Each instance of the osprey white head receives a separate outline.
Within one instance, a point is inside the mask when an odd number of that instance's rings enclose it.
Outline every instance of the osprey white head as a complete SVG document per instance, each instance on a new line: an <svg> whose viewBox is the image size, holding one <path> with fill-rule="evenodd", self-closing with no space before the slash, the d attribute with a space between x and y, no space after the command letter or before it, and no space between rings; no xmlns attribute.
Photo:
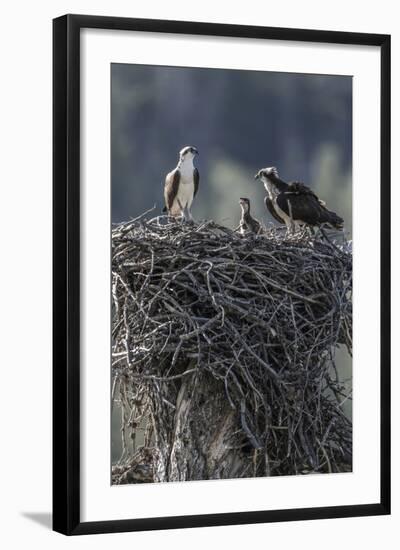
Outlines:
<svg viewBox="0 0 400 550"><path fill-rule="evenodd" d="M248 198L242 198L242 196L239 200L239 203L243 213L248 213L250 210L250 202Z"/></svg>
<svg viewBox="0 0 400 550"><path fill-rule="evenodd" d="M276 167L267 167L258 171L256 175L255 174L255 179L260 180L263 184L271 200L276 197L278 190L279 175Z"/></svg>
<svg viewBox="0 0 400 550"><path fill-rule="evenodd" d="M255 175L255 179L260 179L264 183L268 181L270 181L274 182L275 179L279 178L278 172L276 167L267 167L258 171Z"/></svg>
<svg viewBox="0 0 400 550"><path fill-rule="evenodd" d="M179 154L179 158L181 162L188 160L193 160L194 157L199 154L197 148L193 146L184 146L186 147L182 148Z"/></svg>

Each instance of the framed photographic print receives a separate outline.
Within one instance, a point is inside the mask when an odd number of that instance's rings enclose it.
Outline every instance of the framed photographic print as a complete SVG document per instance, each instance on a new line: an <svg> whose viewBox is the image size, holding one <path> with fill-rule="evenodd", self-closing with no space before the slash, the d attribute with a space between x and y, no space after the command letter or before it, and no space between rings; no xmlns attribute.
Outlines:
<svg viewBox="0 0 400 550"><path fill-rule="evenodd" d="M54 19L54 529L67 535L389 514L390 504L390 37L385 35L74 15Z"/></svg>

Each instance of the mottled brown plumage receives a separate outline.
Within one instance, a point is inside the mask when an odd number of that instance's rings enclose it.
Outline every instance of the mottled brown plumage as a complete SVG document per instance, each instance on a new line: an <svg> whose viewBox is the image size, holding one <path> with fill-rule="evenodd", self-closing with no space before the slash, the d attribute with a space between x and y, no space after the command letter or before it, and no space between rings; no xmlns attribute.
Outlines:
<svg viewBox="0 0 400 550"><path fill-rule="evenodd" d="M260 222L251 216L250 211L250 203L249 199L245 198L240 198L239 203L242 210L242 214L239 227L240 227L240 231L243 235L247 232L251 232L257 234L263 231Z"/></svg>

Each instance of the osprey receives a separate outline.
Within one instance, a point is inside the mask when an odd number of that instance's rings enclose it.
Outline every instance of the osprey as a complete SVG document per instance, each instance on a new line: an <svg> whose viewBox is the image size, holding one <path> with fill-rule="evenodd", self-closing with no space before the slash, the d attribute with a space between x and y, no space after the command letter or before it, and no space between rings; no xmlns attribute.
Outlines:
<svg viewBox="0 0 400 550"><path fill-rule="evenodd" d="M167 211L170 216L177 217L183 216L185 221L192 221L191 206L194 198L198 190L199 184L199 171L194 167L193 160L198 153L197 147L187 146L182 149L179 154L179 161L175 169L166 175L164 191L165 206L163 212Z"/></svg>
<svg viewBox="0 0 400 550"><path fill-rule="evenodd" d="M288 184L279 178L278 172L275 167L268 167L260 170L255 176L256 179L260 179L263 183L267 193L264 201L267 208L274 218L281 223L285 223L289 231L300 225L319 226L326 223L334 228L339 229L343 228L343 219L333 212L327 209L324 201L320 200L314 192L301 182L292 182Z"/></svg>
<svg viewBox="0 0 400 550"><path fill-rule="evenodd" d="M239 202L242 212L241 220L239 225L241 234L244 235L248 231L253 233L258 234L262 231L261 225L258 220L254 219L250 214L250 202L248 198L240 198Z"/></svg>

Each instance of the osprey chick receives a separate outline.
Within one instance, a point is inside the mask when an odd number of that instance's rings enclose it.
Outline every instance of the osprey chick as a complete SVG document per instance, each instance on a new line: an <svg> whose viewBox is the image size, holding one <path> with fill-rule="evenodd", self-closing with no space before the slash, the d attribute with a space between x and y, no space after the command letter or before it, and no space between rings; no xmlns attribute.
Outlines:
<svg viewBox="0 0 400 550"><path fill-rule="evenodd" d="M239 202L242 212L241 220L239 225L241 234L244 235L248 231L253 233L258 234L262 231L261 225L258 220L254 219L250 214L250 202L248 198L240 198Z"/></svg>
<svg viewBox="0 0 400 550"><path fill-rule="evenodd" d="M327 209L325 203L309 188L301 182L292 182L288 184L279 178L278 172L275 167L268 167L260 170L254 177L261 180L267 192L265 199L265 205L274 218L281 223L285 223L289 232L300 225L319 226L325 223L336 229L342 229L344 221L337 214Z"/></svg>
<svg viewBox="0 0 400 550"><path fill-rule="evenodd" d="M194 198L198 190L199 184L199 171L194 167L193 160L198 153L197 147L187 146L182 149L179 154L179 161L175 169L166 175L164 190L165 207L163 211L167 211L170 216L177 217L183 217L185 221L192 221L191 206Z"/></svg>

